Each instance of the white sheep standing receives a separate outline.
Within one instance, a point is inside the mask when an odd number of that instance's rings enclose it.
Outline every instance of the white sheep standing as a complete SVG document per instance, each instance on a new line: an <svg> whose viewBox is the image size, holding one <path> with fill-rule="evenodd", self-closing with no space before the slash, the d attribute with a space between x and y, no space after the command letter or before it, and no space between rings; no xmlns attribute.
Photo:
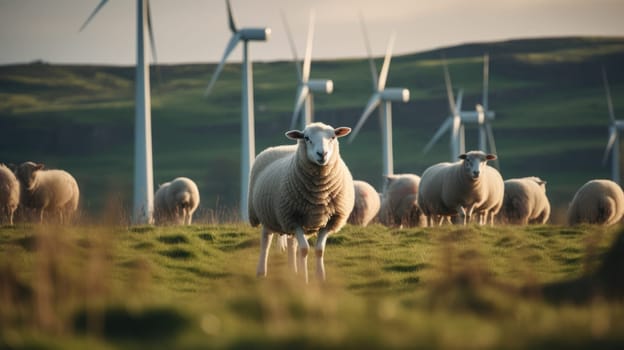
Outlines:
<svg viewBox="0 0 624 350"><path fill-rule="evenodd" d="M349 217L347 223L354 225L367 226L377 215L380 209L380 198L379 194L372 185L364 181L358 180L354 180L355 200L354 208Z"/></svg>
<svg viewBox="0 0 624 350"><path fill-rule="evenodd" d="M426 226L426 218L423 213L418 204L418 190L421 179L418 175L412 174L395 174L393 175L386 175L385 180L384 189L379 217L380 223L387 226L409 227L420 226Z"/></svg>
<svg viewBox="0 0 624 350"><path fill-rule="evenodd" d="M574 197L568 209L568 225L576 225L584 223L607 225L611 225L619 222L624 214L624 194L620 186L616 183L610 180L603 179L591 180L579 188Z"/></svg>
<svg viewBox="0 0 624 350"><path fill-rule="evenodd" d="M262 225L260 254L257 269L257 276L266 277L269 248L274 232L288 235L288 252L289 264L294 271L301 270L304 281L308 282L307 257L310 246L306 238L317 233L316 247L317 275L319 279L325 280L325 271L323 259L327 237L344 226L354 206L354 187L352 177L346 165L340 156L338 138L348 135L352 129L345 127L334 128L321 123L311 123L303 131L293 130L286 132L287 137L297 141L297 145L272 147L265 150L259 154L252 168L250 180L249 217L252 226ZM297 245L300 247L297 255L297 266L294 262Z"/></svg>
<svg viewBox="0 0 624 350"><path fill-rule="evenodd" d="M54 169L50 170L44 170L44 165L28 161L17 166L16 171L16 176L20 183L20 206L28 210L34 210L38 217L40 222L43 222L45 212L54 213L58 218L60 223L69 222L76 211L78 207L80 194L78 185L74 177L67 172L63 170Z"/></svg>
<svg viewBox="0 0 624 350"><path fill-rule="evenodd" d="M503 205L505 187L503 179L499 171L496 169L486 164L482 170L482 174L483 180L487 187L487 195L486 199L476 210L479 220L479 225L484 225L489 222L490 225L494 225L494 219L501 209Z"/></svg>
<svg viewBox="0 0 624 350"><path fill-rule="evenodd" d="M195 182L186 177L178 177L169 182L160 185L154 196L154 215L155 223L159 225L170 223L182 225L190 225L192 222L192 217L200 202L200 197L198 188Z"/></svg>
<svg viewBox="0 0 624 350"><path fill-rule="evenodd" d="M500 220L505 223L526 225L527 224L545 224L548 220L550 216L551 208L546 192L546 182L538 177L533 176L529 177L509 179L504 181L505 190L503 202L503 206L499 214Z"/></svg>
<svg viewBox="0 0 624 350"><path fill-rule="evenodd" d="M460 161L453 163L439 163L429 167L423 172L419 186L418 203L422 211L427 217L428 224L432 226L435 221L457 215L463 218L463 224L469 223L474 211L482 205L487 200L489 188L482 173L487 161L496 159L495 155L485 153L481 151L470 151L459 156Z"/></svg>
<svg viewBox="0 0 624 350"><path fill-rule="evenodd" d="M9 225L13 225L13 219L14 213L19 204L20 196L20 185L12 170L0 162L0 223L8 222Z"/></svg>

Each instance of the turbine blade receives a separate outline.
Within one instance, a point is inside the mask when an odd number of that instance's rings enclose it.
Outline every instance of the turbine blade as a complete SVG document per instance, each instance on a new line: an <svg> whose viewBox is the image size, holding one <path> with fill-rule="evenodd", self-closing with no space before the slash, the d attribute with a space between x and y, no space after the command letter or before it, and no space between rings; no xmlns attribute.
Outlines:
<svg viewBox="0 0 624 350"><path fill-rule="evenodd" d="M385 88L387 78L389 71L390 63L392 56L392 52L394 44L395 38L395 33L392 33L389 41L384 60L380 74L377 87L378 91L380 91Z"/></svg>
<svg viewBox="0 0 624 350"><path fill-rule="evenodd" d="M613 127L610 128L610 129L608 142L605 151L603 158L603 165L607 163L609 153L611 152L616 140L617 134L617 130Z"/></svg>
<svg viewBox="0 0 624 350"><path fill-rule="evenodd" d="M423 153L428 153L429 151L432 147L452 125L452 118L447 118L445 121L436 132L432 138L423 149Z"/></svg>
<svg viewBox="0 0 624 350"><path fill-rule="evenodd" d="M228 15L228 19L229 27L232 32L233 33L237 33L238 31L235 24L232 13L231 5L229 0L226 0L227 9Z"/></svg>
<svg viewBox="0 0 624 350"><path fill-rule="evenodd" d="M458 91L457 100L455 106L455 110L454 114L459 115L460 115L463 101L463 89L461 89Z"/></svg>
<svg viewBox="0 0 624 350"><path fill-rule="evenodd" d="M486 121L485 125L487 134L487 136L489 147L489 153L493 154L498 155L497 151L494 137L492 128L490 123ZM497 158L494 162L495 167L500 170L500 166L499 159L497 156Z"/></svg>
<svg viewBox="0 0 624 350"><path fill-rule="evenodd" d="M79 32L81 32L95 16L99 11L108 1L109 0L101 0L100 2L81 27L80 26Z"/></svg>
<svg viewBox="0 0 624 350"><path fill-rule="evenodd" d="M446 60L444 55L443 54L442 58L445 82L450 113L454 114L456 109L455 106L455 102L454 100L452 84Z"/></svg>
<svg viewBox="0 0 624 350"><path fill-rule="evenodd" d="M370 46L370 42L366 26L365 21L361 12L359 14L361 27L367 52L369 64L373 80L373 88L376 89L378 85L378 77L376 67L372 55L372 51Z"/></svg>
<svg viewBox="0 0 624 350"><path fill-rule="evenodd" d="M306 49L304 58L303 67L302 78L304 82L308 81L310 75L312 50L314 33L315 14L314 11L311 11L310 15L308 33L306 45Z"/></svg>
<svg viewBox="0 0 624 350"><path fill-rule="evenodd" d="M301 68L299 64L299 59L298 59L296 46L293 38L291 30L284 13L285 12L281 11L281 15L282 21L284 25L291 50L293 56L296 69L297 70L298 78L300 81L302 79L302 75Z"/></svg>
<svg viewBox="0 0 624 350"><path fill-rule="evenodd" d="M150 43L153 59L156 64L157 61L157 54L153 29L151 12L149 0L146 2L147 10L147 21Z"/></svg>
<svg viewBox="0 0 624 350"><path fill-rule="evenodd" d="M602 71L603 83L604 83L607 99L607 103L608 107L609 115L611 122L614 123L615 122L615 118L612 100L609 86L606 71L603 66Z"/></svg>
<svg viewBox="0 0 624 350"><path fill-rule="evenodd" d="M489 54L485 53L484 56L483 78L483 88L482 105L484 110L487 111L489 106L488 104L489 82Z"/></svg>
<svg viewBox="0 0 624 350"><path fill-rule="evenodd" d="M295 103L295 108L291 120L291 130L295 129L301 113L302 108L305 103L306 99L309 95L309 89L306 85L301 85L298 92Z"/></svg>
<svg viewBox="0 0 624 350"><path fill-rule="evenodd" d="M363 113L358 122L354 128L348 141L349 143L353 142L359 131L368 118L372 113L376 107L378 107L381 101L381 97L378 93L374 93L371 97Z"/></svg>
<svg viewBox="0 0 624 350"><path fill-rule="evenodd" d="M207 88L205 92L205 96L209 95L221 72L224 66L226 60L238 43L240 38L240 34L236 33L231 38L227 46L221 61L215 71Z"/></svg>

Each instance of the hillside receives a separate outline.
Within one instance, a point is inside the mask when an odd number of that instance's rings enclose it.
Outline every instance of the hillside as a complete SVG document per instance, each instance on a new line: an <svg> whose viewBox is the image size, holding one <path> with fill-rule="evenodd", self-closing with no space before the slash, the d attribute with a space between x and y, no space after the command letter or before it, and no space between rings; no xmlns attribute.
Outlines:
<svg viewBox="0 0 624 350"><path fill-rule="evenodd" d="M502 172L505 178L536 175L548 180L548 192L555 207L564 208L578 187L591 178L607 178L611 172L602 163L602 154L606 143L608 114L600 70L603 65L608 72L616 115L621 115L624 108L624 38L565 38L520 40L504 42L472 44L395 57L390 70L388 85L410 88L411 102L393 107L395 172L421 173L430 164L449 159L447 136L428 155L420 151L448 114L440 56L445 53L455 88L463 88L465 110L481 100L482 54L490 53L490 107L497 112L493 125ZM42 162L51 168L64 168L76 175L82 190L82 205L87 213L95 215L112 202L129 208L132 195L134 67L68 66L37 62L32 64L0 66L0 162L16 163L28 160ZM240 65L228 63L210 98L202 97L215 66L211 64L164 65L152 70L152 116L155 184L162 183L176 176L187 176L196 180L200 189L202 215L233 215L239 196L240 94ZM296 88L296 73L292 62L259 62L254 64L256 116L256 152L270 145L289 142L283 135L289 125ZM363 59L312 62L312 78L334 79L335 90L332 95L315 97L316 119L334 125L354 126L369 97L371 85L368 63ZM378 124L372 117L353 144L342 143L341 150L355 177L380 186L381 152ZM468 129L467 148L476 148L476 133Z"/></svg>

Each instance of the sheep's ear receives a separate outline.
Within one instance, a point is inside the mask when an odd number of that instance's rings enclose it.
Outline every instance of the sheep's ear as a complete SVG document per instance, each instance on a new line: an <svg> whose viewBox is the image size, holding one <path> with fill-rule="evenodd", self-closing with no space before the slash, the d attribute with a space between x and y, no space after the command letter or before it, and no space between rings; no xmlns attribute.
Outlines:
<svg viewBox="0 0 624 350"><path fill-rule="evenodd" d="M304 138L304 133L298 130L292 130L285 133L285 134L289 139L296 140Z"/></svg>
<svg viewBox="0 0 624 350"><path fill-rule="evenodd" d="M461 154L459 157L459 159L461 159L465 160L467 157L468 156L464 153L465 154Z"/></svg>
<svg viewBox="0 0 624 350"><path fill-rule="evenodd" d="M487 156L486 154L486 158L489 162L489 160L493 160L497 159L497 156L493 154L488 154Z"/></svg>
<svg viewBox="0 0 624 350"><path fill-rule="evenodd" d="M539 185L546 185L547 183L548 182L540 179L538 182Z"/></svg>
<svg viewBox="0 0 624 350"><path fill-rule="evenodd" d="M339 127L335 129L334 128L335 136L339 138L348 135L351 131L352 129L348 127Z"/></svg>
<svg viewBox="0 0 624 350"><path fill-rule="evenodd" d="M40 170L45 168L43 167L45 167L43 163L37 163L35 166L35 170Z"/></svg>

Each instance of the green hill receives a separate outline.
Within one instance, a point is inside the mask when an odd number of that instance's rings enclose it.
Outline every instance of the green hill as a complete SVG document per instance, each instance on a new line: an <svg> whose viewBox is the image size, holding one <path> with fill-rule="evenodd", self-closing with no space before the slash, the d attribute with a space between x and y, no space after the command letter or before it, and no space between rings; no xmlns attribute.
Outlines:
<svg viewBox="0 0 624 350"><path fill-rule="evenodd" d="M490 53L490 107L497 113L493 124L502 173L505 178L536 175L548 181L548 193L554 206L563 210L577 188L589 179L610 177L609 167L602 165L602 154L606 143L608 114L600 70L603 65L608 71L616 115L624 110L624 37L535 39L465 45L394 57L387 86L403 86L411 89L410 103L393 105L395 172L422 173L428 165L449 159L447 136L425 156L421 150L448 114L440 56L446 55L455 88L464 88L464 110L481 100L482 54ZM0 66L0 161L8 163L29 160L45 163L49 168L64 168L74 174L80 183L83 209L94 216L111 201L129 208L132 195L134 99L134 67L55 65L38 62L29 64ZM203 98L203 92L215 66L205 64L152 66L152 110L154 175L156 185L177 176L189 176L197 182L201 193L203 215L234 215L239 196L240 98L240 64L227 64L211 97ZM296 73L292 62L255 62L254 67L256 118L256 152L270 145L290 142L283 135L289 126L296 88ZM334 79L335 90L332 95L315 97L316 119L334 125L354 126L370 96L371 80L366 59L313 62L312 76ZM372 117L353 144L342 143L341 151L355 178L366 180L378 188L381 183L381 150L378 124ZM476 148L476 131L467 129L467 148Z"/></svg>

